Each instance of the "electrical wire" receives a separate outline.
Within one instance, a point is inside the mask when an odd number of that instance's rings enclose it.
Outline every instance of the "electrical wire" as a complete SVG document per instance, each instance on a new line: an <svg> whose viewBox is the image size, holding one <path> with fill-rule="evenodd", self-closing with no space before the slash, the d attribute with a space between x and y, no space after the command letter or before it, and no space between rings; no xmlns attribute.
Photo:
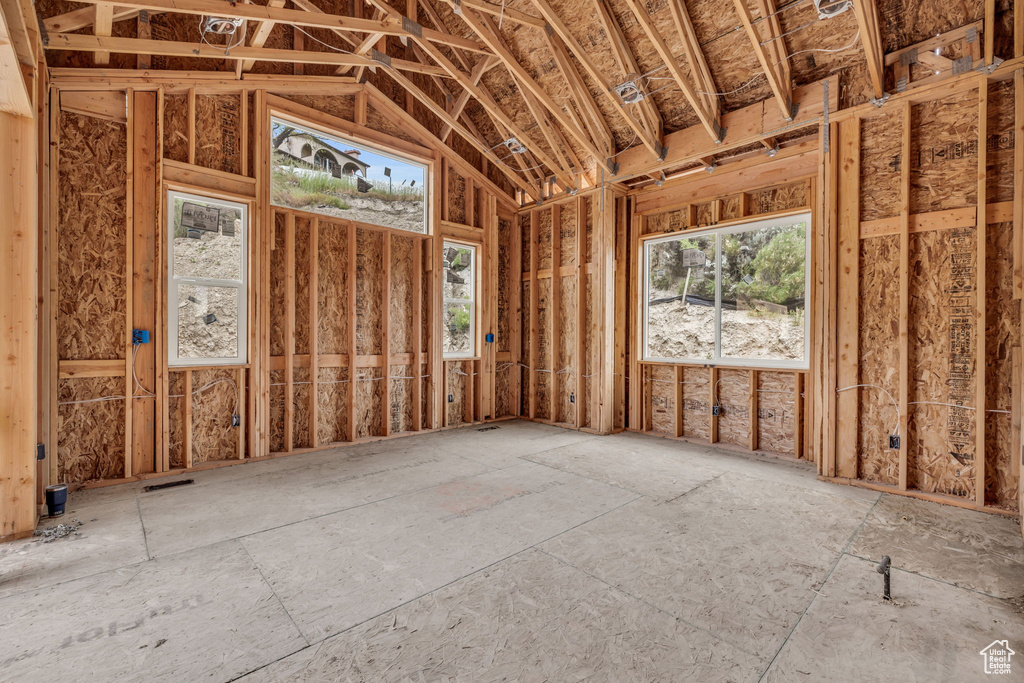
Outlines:
<svg viewBox="0 0 1024 683"><path fill-rule="evenodd" d="M901 419L901 413L898 405L889 392L885 389L879 386L871 384L859 384L849 386L836 390L836 394L857 388L871 388L879 390L886 394L896 412L897 416L896 425L891 433L895 436L899 436L899 427Z"/></svg>

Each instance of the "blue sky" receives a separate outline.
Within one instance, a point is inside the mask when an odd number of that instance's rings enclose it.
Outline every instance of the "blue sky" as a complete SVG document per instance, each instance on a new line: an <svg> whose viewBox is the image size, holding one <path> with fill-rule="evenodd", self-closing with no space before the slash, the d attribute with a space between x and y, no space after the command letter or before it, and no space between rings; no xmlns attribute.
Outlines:
<svg viewBox="0 0 1024 683"><path fill-rule="evenodd" d="M385 167L391 168L391 179L396 186L401 184L403 180L408 181L415 180L417 188L423 185L425 170L420 167L408 164L402 161L386 157L376 153L360 144L333 139L318 132L310 130L308 132L315 135L328 145L343 152L350 149L359 149L361 153L358 158L371 166L367 170L367 178L372 180L387 181L384 171ZM275 130L280 124L275 121Z"/></svg>

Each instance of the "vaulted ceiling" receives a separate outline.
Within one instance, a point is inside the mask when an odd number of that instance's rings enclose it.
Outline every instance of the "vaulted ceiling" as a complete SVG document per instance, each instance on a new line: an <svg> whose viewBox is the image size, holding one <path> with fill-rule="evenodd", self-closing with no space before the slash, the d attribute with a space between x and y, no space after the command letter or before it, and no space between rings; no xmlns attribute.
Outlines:
<svg viewBox="0 0 1024 683"><path fill-rule="evenodd" d="M716 155L764 153L814 130L798 126L737 149L722 124L724 115L759 103L785 120L801 121L797 88L833 76L840 106L859 104L893 86L884 79L882 56L998 12L1008 14L1007 0L852 0L850 10L822 19L813 0L455 0L256 0L239 5L221 0L139 0L120 2L45 0L36 4L44 21L49 66L89 69L164 69L180 71L217 71L243 79L259 73L338 79L338 84L366 79L414 114L431 132L467 157L486 158L491 172L532 198L586 187L608 180L630 184L653 181L680 168L665 168L666 135L692 127L703 131L711 154L687 161L682 167L714 166ZM203 34L207 17L233 17L245 21L235 35ZM632 159L650 159L650 174L621 174L617 163L628 149Z"/></svg>

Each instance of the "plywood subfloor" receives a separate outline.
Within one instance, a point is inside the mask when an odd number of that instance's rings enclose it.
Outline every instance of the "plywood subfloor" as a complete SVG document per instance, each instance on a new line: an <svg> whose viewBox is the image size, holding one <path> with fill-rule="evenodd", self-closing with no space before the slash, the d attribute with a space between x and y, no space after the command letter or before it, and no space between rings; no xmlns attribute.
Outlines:
<svg viewBox="0 0 1024 683"><path fill-rule="evenodd" d="M27 540L0 546L0 667L3 680L76 679L86 670L91 680L399 681L440 680L748 681L769 680L971 680L983 676L978 651L996 638L1024 643L1024 621L1015 600L1024 590L1024 548L1016 522L1004 518L820 482L809 467L635 434L598 437L528 422L514 421L403 438L195 473L191 486L146 493L140 483L73 493L67 518L84 521L79 533L48 544ZM881 579L873 567L881 553L893 556L895 605L880 601Z"/></svg>

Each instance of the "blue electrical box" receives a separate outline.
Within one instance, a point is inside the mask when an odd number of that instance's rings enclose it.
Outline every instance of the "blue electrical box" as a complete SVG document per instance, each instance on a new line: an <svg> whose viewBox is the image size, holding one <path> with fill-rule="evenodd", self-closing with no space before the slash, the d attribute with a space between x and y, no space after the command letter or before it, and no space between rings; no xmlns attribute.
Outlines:
<svg viewBox="0 0 1024 683"><path fill-rule="evenodd" d="M494 341L494 334L492 333L488 333L485 338L487 343L493 343Z"/></svg>
<svg viewBox="0 0 1024 683"><path fill-rule="evenodd" d="M148 344L150 341L150 332L147 330L133 329L132 334L132 343L137 345L140 344Z"/></svg>

